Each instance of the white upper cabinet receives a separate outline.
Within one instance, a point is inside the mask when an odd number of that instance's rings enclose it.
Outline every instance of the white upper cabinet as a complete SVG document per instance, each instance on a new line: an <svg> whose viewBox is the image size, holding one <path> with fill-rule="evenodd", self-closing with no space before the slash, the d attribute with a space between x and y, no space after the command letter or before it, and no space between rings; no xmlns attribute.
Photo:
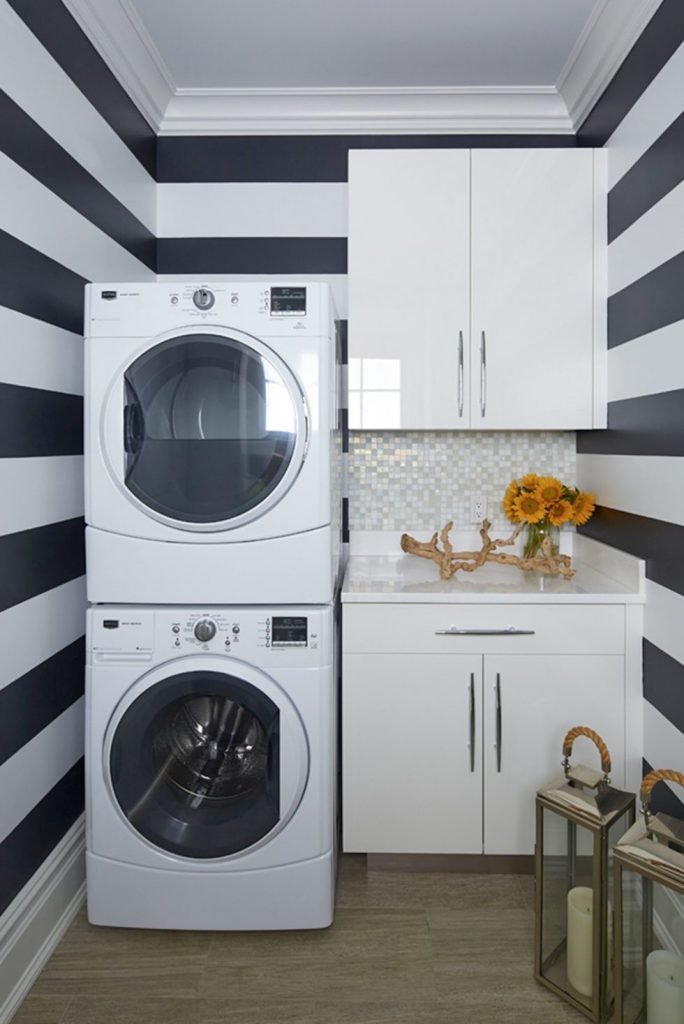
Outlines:
<svg viewBox="0 0 684 1024"><path fill-rule="evenodd" d="M349 397L351 427L386 429L574 429L605 425L601 391L605 338L605 304L599 300L605 209L597 188L594 151L586 149L351 151L349 170Z"/></svg>

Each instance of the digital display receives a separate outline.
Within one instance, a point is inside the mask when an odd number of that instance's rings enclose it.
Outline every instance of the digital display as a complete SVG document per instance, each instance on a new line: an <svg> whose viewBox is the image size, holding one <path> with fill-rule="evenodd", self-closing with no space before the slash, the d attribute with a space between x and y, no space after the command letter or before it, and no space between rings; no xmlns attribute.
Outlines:
<svg viewBox="0 0 684 1024"><path fill-rule="evenodd" d="M281 646L307 646L307 617L282 617L274 616L272 620L272 647Z"/></svg>
<svg viewBox="0 0 684 1024"><path fill-rule="evenodd" d="M284 316L302 316L306 314L306 287L271 287L270 307L271 315Z"/></svg>

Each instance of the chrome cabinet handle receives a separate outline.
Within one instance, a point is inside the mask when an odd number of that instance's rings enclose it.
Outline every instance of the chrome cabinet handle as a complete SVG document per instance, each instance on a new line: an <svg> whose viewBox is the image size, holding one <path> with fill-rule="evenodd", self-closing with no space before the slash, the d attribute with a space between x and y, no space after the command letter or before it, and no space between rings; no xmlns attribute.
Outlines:
<svg viewBox="0 0 684 1024"><path fill-rule="evenodd" d="M435 630L433 635L451 635L496 636L501 635L505 636L518 635L535 635L535 630L520 629L511 626L501 629L490 629L486 628L480 629L469 629L452 626L446 629Z"/></svg>
<svg viewBox="0 0 684 1024"><path fill-rule="evenodd" d="M486 335L484 329L481 333L481 346L480 353L481 357L480 378L480 396L481 416L484 417L486 412Z"/></svg>
<svg viewBox="0 0 684 1024"><path fill-rule="evenodd" d="M458 364L458 416L463 417L464 397L464 351L463 332L462 329L459 333Z"/></svg>
<svg viewBox="0 0 684 1024"><path fill-rule="evenodd" d="M474 690L475 684L474 672L470 674L469 696L469 730L470 740L469 744L470 760L470 772L474 774L475 768L475 694Z"/></svg>
<svg viewBox="0 0 684 1024"><path fill-rule="evenodd" d="M495 689L496 691L496 749L497 773L501 773L502 753L502 714L500 674L497 672Z"/></svg>

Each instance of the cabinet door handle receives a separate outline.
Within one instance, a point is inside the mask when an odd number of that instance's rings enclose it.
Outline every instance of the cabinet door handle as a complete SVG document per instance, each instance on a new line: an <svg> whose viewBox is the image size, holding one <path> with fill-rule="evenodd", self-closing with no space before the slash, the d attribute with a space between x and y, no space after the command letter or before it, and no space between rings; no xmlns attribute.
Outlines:
<svg viewBox="0 0 684 1024"><path fill-rule="evenodd" d="M481 344L480 353L481 357L480 378L480 394L481 416L484 417L486 412L486 335L484 329L481 333Z"/></svg>
<svg viewBox="0 0 684 1024"><path fill-rule="evenodd" d="M501 773L502 753L502 716L501 689L500 674L497 672L495 689L496 693L496 751L497 773Z"/></svg>
<svg viewBox="0 0 684 1024"><path fill-rule="evenodd" d="M458 362L458 414L459 418L463 416L464 398L464 351L463 332L462 329L459 333Z"/></svg>
<svg viewBox="0 0 684 1024"><path fill-rule="evenodd" d="M470 676L469 693L469 734L470 772L474 774L475 768L475 678L473 672Z"/></svg>
<svg viewBox="0 0 684 1024"><path fill-rule="evenodd" d="M535 630L520 629L513 626L498 629L488 628L460 628L452 626L446 629L435 630L433 635L445 635L464 636L468 635L479 636L490 636L535 635Z"/></svg>

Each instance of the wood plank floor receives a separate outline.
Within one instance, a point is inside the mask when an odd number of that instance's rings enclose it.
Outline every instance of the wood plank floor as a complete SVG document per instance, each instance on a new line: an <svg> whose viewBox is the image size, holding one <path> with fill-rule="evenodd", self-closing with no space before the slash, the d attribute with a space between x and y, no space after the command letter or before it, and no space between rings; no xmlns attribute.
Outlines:
<svg viewBox="0 0 684 1024"><path fill-rule="evenodd" d="M529 1024L580 1024L585 1018L538 985L532 977L533 917L533 882L528 876L367 871L363 856L341 857L335 925L324 931L241 933L136 931L90 927L83 911L64 938L15 1017L13 1024L322 1024Z"/></svg>

